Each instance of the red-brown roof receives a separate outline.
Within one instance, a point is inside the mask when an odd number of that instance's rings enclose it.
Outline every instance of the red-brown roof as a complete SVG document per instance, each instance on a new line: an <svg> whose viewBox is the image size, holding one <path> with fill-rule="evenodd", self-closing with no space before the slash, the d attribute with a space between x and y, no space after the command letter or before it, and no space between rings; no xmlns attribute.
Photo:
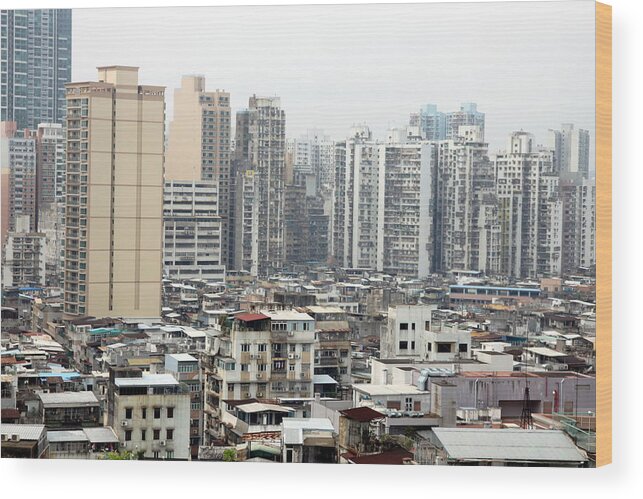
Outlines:
<svg viewBox="0 0 643 499"><path fill-rule="evenodd" d="M263 314L251 313L240 313L242 314L235 315L235 319L245 322L251 322L261 320L269 319L269 317Z"/></svg>
<svg viewBox="0 0 643 499"><path fill-rule="evenodd" d="M339 411L341 414L349 419L360 422L366 422L371 421L377 419L381 419L385 417L385 415L368 407L359 407Z"/></svg>
<svg viewBox="0 0 643 499"><path fill-rule="evenodd" d="M413 459L413 454L405 449L400 448L376 454L364 455L349 458L350 462L354 464L376 464L403 465L406 460Z"/></svg>

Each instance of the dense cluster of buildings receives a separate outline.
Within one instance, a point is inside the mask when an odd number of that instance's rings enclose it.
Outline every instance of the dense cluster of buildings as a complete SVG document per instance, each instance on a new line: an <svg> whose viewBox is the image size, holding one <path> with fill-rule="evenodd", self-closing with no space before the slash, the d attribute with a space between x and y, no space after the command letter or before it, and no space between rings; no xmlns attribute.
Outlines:
<svg viewBox="0 0 643 499"><path fill-rule="evenodd" d="M3 59L2 156L2 454L7 457L177 459L374 464L471 464L591 466L595 452L595 183L589 171L589 134L568 124L550 132L550 144L540 146L529 132L511 132L506 149L491 155L484 137L485 117L472 102L446 114L429 104L412 115L408 126L390 130L382 141L366 125L354 126L343 140L334 140L316 128L295 139L286 138L286 114L278 97L250 96L247 108L232 115L229 92L207 89L205 76L184 76L176 93L166 135L165 87L140 83L136 66L99 66L96 81L71 82L71 12L58 10L2 11ZM20 68L49 67L46 78ZM54 55L42 58L46 45Z"/></svg>

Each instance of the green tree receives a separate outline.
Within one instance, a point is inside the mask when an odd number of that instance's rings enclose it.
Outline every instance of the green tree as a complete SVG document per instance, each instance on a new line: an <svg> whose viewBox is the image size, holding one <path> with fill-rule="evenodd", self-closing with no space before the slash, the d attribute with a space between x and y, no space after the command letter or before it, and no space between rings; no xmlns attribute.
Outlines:
<svg viewBox="0 0 643 499"><path fill-rule="evenodd" d="M223 453L223 461L226 462L234 462L237 460L237 456L236 449L225 449Z"/></svg>

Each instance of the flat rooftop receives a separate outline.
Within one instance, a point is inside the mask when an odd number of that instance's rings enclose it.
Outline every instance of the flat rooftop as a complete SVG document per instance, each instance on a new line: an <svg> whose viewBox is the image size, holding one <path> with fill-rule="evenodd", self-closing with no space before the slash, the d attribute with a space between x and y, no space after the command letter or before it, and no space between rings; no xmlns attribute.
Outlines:
<svg viewBox="0 0 643 499"><path fill-rule="evenodd" d="M171 374L146 374L144 373L142 377L126 378L116 378L114 382L116 386L120 387L151 386L163 386L178 385L179 383Z"/></svg>

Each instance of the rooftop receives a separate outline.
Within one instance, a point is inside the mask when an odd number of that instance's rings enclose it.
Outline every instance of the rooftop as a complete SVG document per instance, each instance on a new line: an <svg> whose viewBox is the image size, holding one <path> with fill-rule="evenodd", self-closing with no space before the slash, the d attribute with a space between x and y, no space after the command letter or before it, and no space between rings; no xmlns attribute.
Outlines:
<svg viewBox="0 0 643 499"><path fill-rule="evenodd" d="M341 414L351 420L362 422L366 422L378 419L382 419L386 417L385 415L379 412L368 407L358 407L340 411Z"/></svg>
<svg viewBox="0 0 643 499"><path fill-rule="evenodd" d="M367 394L371 396L401 395L406 394L427 394L430 392L423 391L412 385L402 384L376 385L374 384L352 384L353 390Z"/></svg>
<svg viewBox="0 0 643 499"><path fill-rule="evenodd" d="M0 434L5 435L18 435L21 440L39 440L45 430L45 426L43 425L8 424L3 423L0 427Z"/></svg>
<svg viewBox="0 0 643 499"><path fill-rule="evenodd" d="M146 374L144 373L142 377L124 378L116 378L114 381L115 385L119 387L148 386L161 386L178 385L179 383L171 374Z"/></svg>
<svg viewBox="0 0 643 499"><path fill-rule="evenodd" d="M561 430L498 429L447 428L437 427L432 430L448 454L449 459L462 460L491 460L557 462L582 462L587 460L586 454L575 446L571 439ZM428 432L419 432L422 436Z"/></svg>
<svg viewBox="0 0 643 499"><path fill-rule="evenodd" d="M38 393L38 395L45 407L70 406L77 406L81 405L86 406L97 405L100 403L92 391L81 391L79 392L42 393Z"/></svg>

